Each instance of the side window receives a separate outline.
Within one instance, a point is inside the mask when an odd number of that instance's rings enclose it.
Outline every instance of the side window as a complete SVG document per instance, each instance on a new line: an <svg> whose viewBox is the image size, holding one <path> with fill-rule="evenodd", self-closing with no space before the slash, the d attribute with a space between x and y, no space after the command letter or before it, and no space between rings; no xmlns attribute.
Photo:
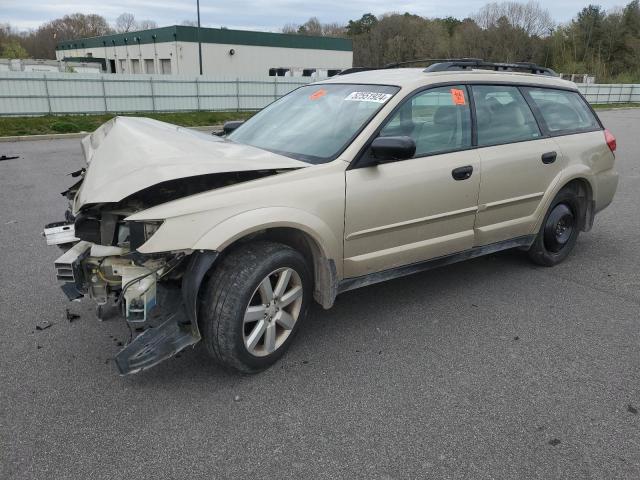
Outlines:
<svg viewBox="0 0 640 480"><path fill-rule="evenodd" d="M537 107L549 131L553 133L562 133L569 132L586 131L601 128L593 114L578 93L574 92L550 89L536 88L527 88L526 90Z"/></svg>
<svg viewBox="0 0 640 480"><path fill-rule="evenodd" d="M416 143L416 157L443 152L467 148L471 147L471 119L466 90L464 86L448 86L435 88L416 94L404 103L397 112L381 130L380 136L410 136Z"/></svg>
<svg viewBox="0 0 640 480"><path fill-rule="evenodd" d="M529 140L539 138L541 134L533 114L521 93L516 87L493 85L481 85L472 87L476 111L478 136L478 146L485 146Z"/></svg>

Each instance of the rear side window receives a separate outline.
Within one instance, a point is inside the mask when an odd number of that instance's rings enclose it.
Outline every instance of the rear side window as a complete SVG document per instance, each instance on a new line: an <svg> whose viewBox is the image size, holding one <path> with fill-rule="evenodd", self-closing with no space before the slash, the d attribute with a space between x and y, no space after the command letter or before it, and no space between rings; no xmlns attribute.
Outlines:
<svg viewBox="0 0 640 480"><path fill-rule="evenodd" d="M537 107L550 133L571 133L583 131L588 131L600 128L597 120L580 95L575 92L550 89L536 88L527 88L526 90Z"/></svg>
<svg viewBox="0 0 640 480"><path fill-rule="evenodd" d="M416 142L416 157L464 149L471 147L471 117L465 86L448 86L434 88L418 93L405 102L380 132L380 136L409 136Z"/></svg>
<svg viewBox="0 0 640 480"><path fill-rule="evenodd" d="M472 86L476 110L478 137L478 146L485 146L538 139L541 134L534 116L532 112L518 88L509 86L491 85Z"/></svg>

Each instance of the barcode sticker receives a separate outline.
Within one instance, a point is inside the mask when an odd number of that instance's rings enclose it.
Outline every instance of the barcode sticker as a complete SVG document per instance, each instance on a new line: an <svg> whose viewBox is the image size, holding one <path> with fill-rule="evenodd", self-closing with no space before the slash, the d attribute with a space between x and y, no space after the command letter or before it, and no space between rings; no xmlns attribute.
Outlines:
<svg viewBox="0 0 640 480"><path fill-rule="evenodd" d="M356 91L348 95L345 99L347 101L360 101L380 103L385 103L392 95L387 93L373 92L360 92Z"/></svg>

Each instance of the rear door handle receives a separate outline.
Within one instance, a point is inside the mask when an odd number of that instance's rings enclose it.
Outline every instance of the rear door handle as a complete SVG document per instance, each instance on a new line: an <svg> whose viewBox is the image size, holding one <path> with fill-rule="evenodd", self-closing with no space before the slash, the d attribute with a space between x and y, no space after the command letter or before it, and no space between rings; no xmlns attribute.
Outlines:
<svg viewBox="0 0 640 480"><path fill-rule="evenodd" d="M459 167L453 170L452 171L452 177L456 180L465 180L471 177L471 176L473 172L473 167L471 166L466 166L462 167Z"/></svg>
<svg viewBox="0 0 640 480"><path fill-rule="evenodd" d="M554 163L557 157L557 152L553 151L552 152L548 152L543 154L541 158L543 163L545 164L549 164Z"/></svg>

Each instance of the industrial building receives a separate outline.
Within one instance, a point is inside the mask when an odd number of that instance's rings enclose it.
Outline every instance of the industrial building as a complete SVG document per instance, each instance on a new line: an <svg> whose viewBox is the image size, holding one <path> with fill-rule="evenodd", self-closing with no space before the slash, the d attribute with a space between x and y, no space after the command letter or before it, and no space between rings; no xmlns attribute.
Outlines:
<svg viewBox="0 0 640 480"><path fill-rule="evenodd" d="M352 66L353 56L351 39L307 36L302 35L210 28L200 28L188 26L171 26L140 31L65 41L58 44L56 50L56 59L62 60L86 61L90 60L101 62L105 72L120 74L161 74L196 75L200 73L199 56L199 41L202 49L202 70L204 75L255 76L330 76Z"/></svg>

